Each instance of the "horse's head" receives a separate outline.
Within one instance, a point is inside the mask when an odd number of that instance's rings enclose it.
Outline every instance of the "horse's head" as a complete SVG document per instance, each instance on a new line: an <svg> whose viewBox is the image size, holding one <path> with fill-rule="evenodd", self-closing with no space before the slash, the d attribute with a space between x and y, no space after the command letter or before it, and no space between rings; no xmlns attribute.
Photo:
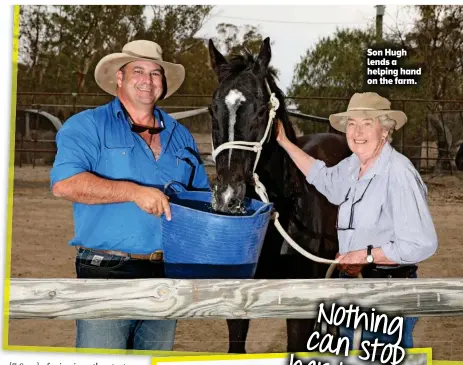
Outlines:
<svg viewBox="0 0 463 365"><path fill-rule="evenodd" d="M235 214L242 212L242 205L246 192L246 184L252 181L254 166L258 154L254 151L235 148L239 146L253 148L251 144L244 144L238 145L238 142L265 142L273 132L269 124L270 96L268 81L271 52L269 38L263 41L257 59L247 52L244 56L234 56L227 61L224 57L215 47L213 43L209 40L209 50L212 67L218 77L219 85L213 95L210 111L212 122L212 138L216 164L218 185L213 188L213 208L217 211Z"/></svg>

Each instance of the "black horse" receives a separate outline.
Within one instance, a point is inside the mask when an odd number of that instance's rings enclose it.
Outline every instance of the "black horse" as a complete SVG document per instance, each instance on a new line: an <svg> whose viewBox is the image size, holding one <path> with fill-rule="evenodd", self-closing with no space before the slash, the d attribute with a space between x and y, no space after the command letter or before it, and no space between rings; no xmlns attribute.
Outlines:
<svg viewBox="0 0 463 365"><path fill-rule="evenodd" d="M210 40L209 45L211 65L218 77L219 85L213 95L210 111L212 122L212 138L215 149L229 140L255 142L263 138L269 119L269 93L267 84L279 101L276 117L282 121L288 138L314 157L323 160L329 167L336 164L351 154L344 136L328 133L303 136L297 140L295 132L288 118L284 102L284 95L275 82L275 74L269 66L271 51L268 37L263 43L256 59L248 51L243 55L235 55L227 61ZM281 225L296 242L307 251L320 257L334 259L338 250L337 233L335 227L337 209L311 185L307 183L305 177L275 140L275 123L265 143L255 172L265 187L269 198L278 212ZM213 190L217 210L226 213L236 212L245 196L260 200L254 190L252 172L256 156L255 152L236 149L230 150L226 149L216 156L217 184ZM270 222L254 278L277 279L301 279L324 278L329 265L312 262L289 247L282 253L284 241L274 225ZM314 319L287 319L288 352L306 351L307 340L314 328ZM245 353L245 343L250 320L228 320L230 353Z"/></svg>

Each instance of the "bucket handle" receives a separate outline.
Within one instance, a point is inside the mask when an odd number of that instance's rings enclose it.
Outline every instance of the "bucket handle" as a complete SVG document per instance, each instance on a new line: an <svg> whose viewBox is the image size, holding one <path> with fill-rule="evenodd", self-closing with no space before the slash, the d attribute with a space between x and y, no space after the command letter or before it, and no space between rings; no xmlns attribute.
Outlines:
<svg viewBox="0 0 463 365"><path fill-rule="evenodd" d="M266 203L266 204L262 206L257 210L256 211L253 216L258 216L256 215L267 213L267 211L271 208L273 204L269 203Z"/></svg>
<svg viewBox="0 0 463 365"><path fill-rule="evenodd" d="M168 195L167 191L170 187L172 185L176 185L180 187L183 193L184 192L188 191L182 184L178 182L173 180L168 183L164 185L164 194ZM175 191L174 192L175 194Z"/></svg>

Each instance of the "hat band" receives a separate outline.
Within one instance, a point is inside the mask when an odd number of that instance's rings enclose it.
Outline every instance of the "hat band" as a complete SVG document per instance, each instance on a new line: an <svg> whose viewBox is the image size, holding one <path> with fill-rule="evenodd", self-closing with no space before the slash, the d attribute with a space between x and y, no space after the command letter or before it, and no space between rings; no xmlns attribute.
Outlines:
<svg viewBox="0 0 463 365"><path fill-rule="evenodd" d="M126 53L128 55L136 57L143 58L151 59L157 61L162 61L162 57L161 59L148 56L137 54L128 50L127 50L123 52Z"/></svg>
<svg viewBox="0 0 463 365"><path fill-rule="evenodd" d="M380 110L391 110L389 109L379 109L364 107L357 107L353 108L349 108L347 111L365 110L379 111Z"/></svg>

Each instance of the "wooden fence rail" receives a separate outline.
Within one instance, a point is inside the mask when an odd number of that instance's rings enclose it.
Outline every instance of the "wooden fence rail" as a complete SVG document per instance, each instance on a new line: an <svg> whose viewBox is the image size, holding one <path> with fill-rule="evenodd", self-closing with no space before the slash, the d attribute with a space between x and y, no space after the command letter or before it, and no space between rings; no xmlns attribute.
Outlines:
<svg viewBox="0 0 463 365"><path fill-rule="evenodd" d="M165 319L169 318L188 319L212 318L216 319L235 318L316 318L320 302L346 305L353 304L394 315L433 316L450 316L463 315L463 279L354 279L350 280L330 279L306 280L191 280L157 279L122 280L85 279L10 279L10 318L95 319Z"/></svg>

